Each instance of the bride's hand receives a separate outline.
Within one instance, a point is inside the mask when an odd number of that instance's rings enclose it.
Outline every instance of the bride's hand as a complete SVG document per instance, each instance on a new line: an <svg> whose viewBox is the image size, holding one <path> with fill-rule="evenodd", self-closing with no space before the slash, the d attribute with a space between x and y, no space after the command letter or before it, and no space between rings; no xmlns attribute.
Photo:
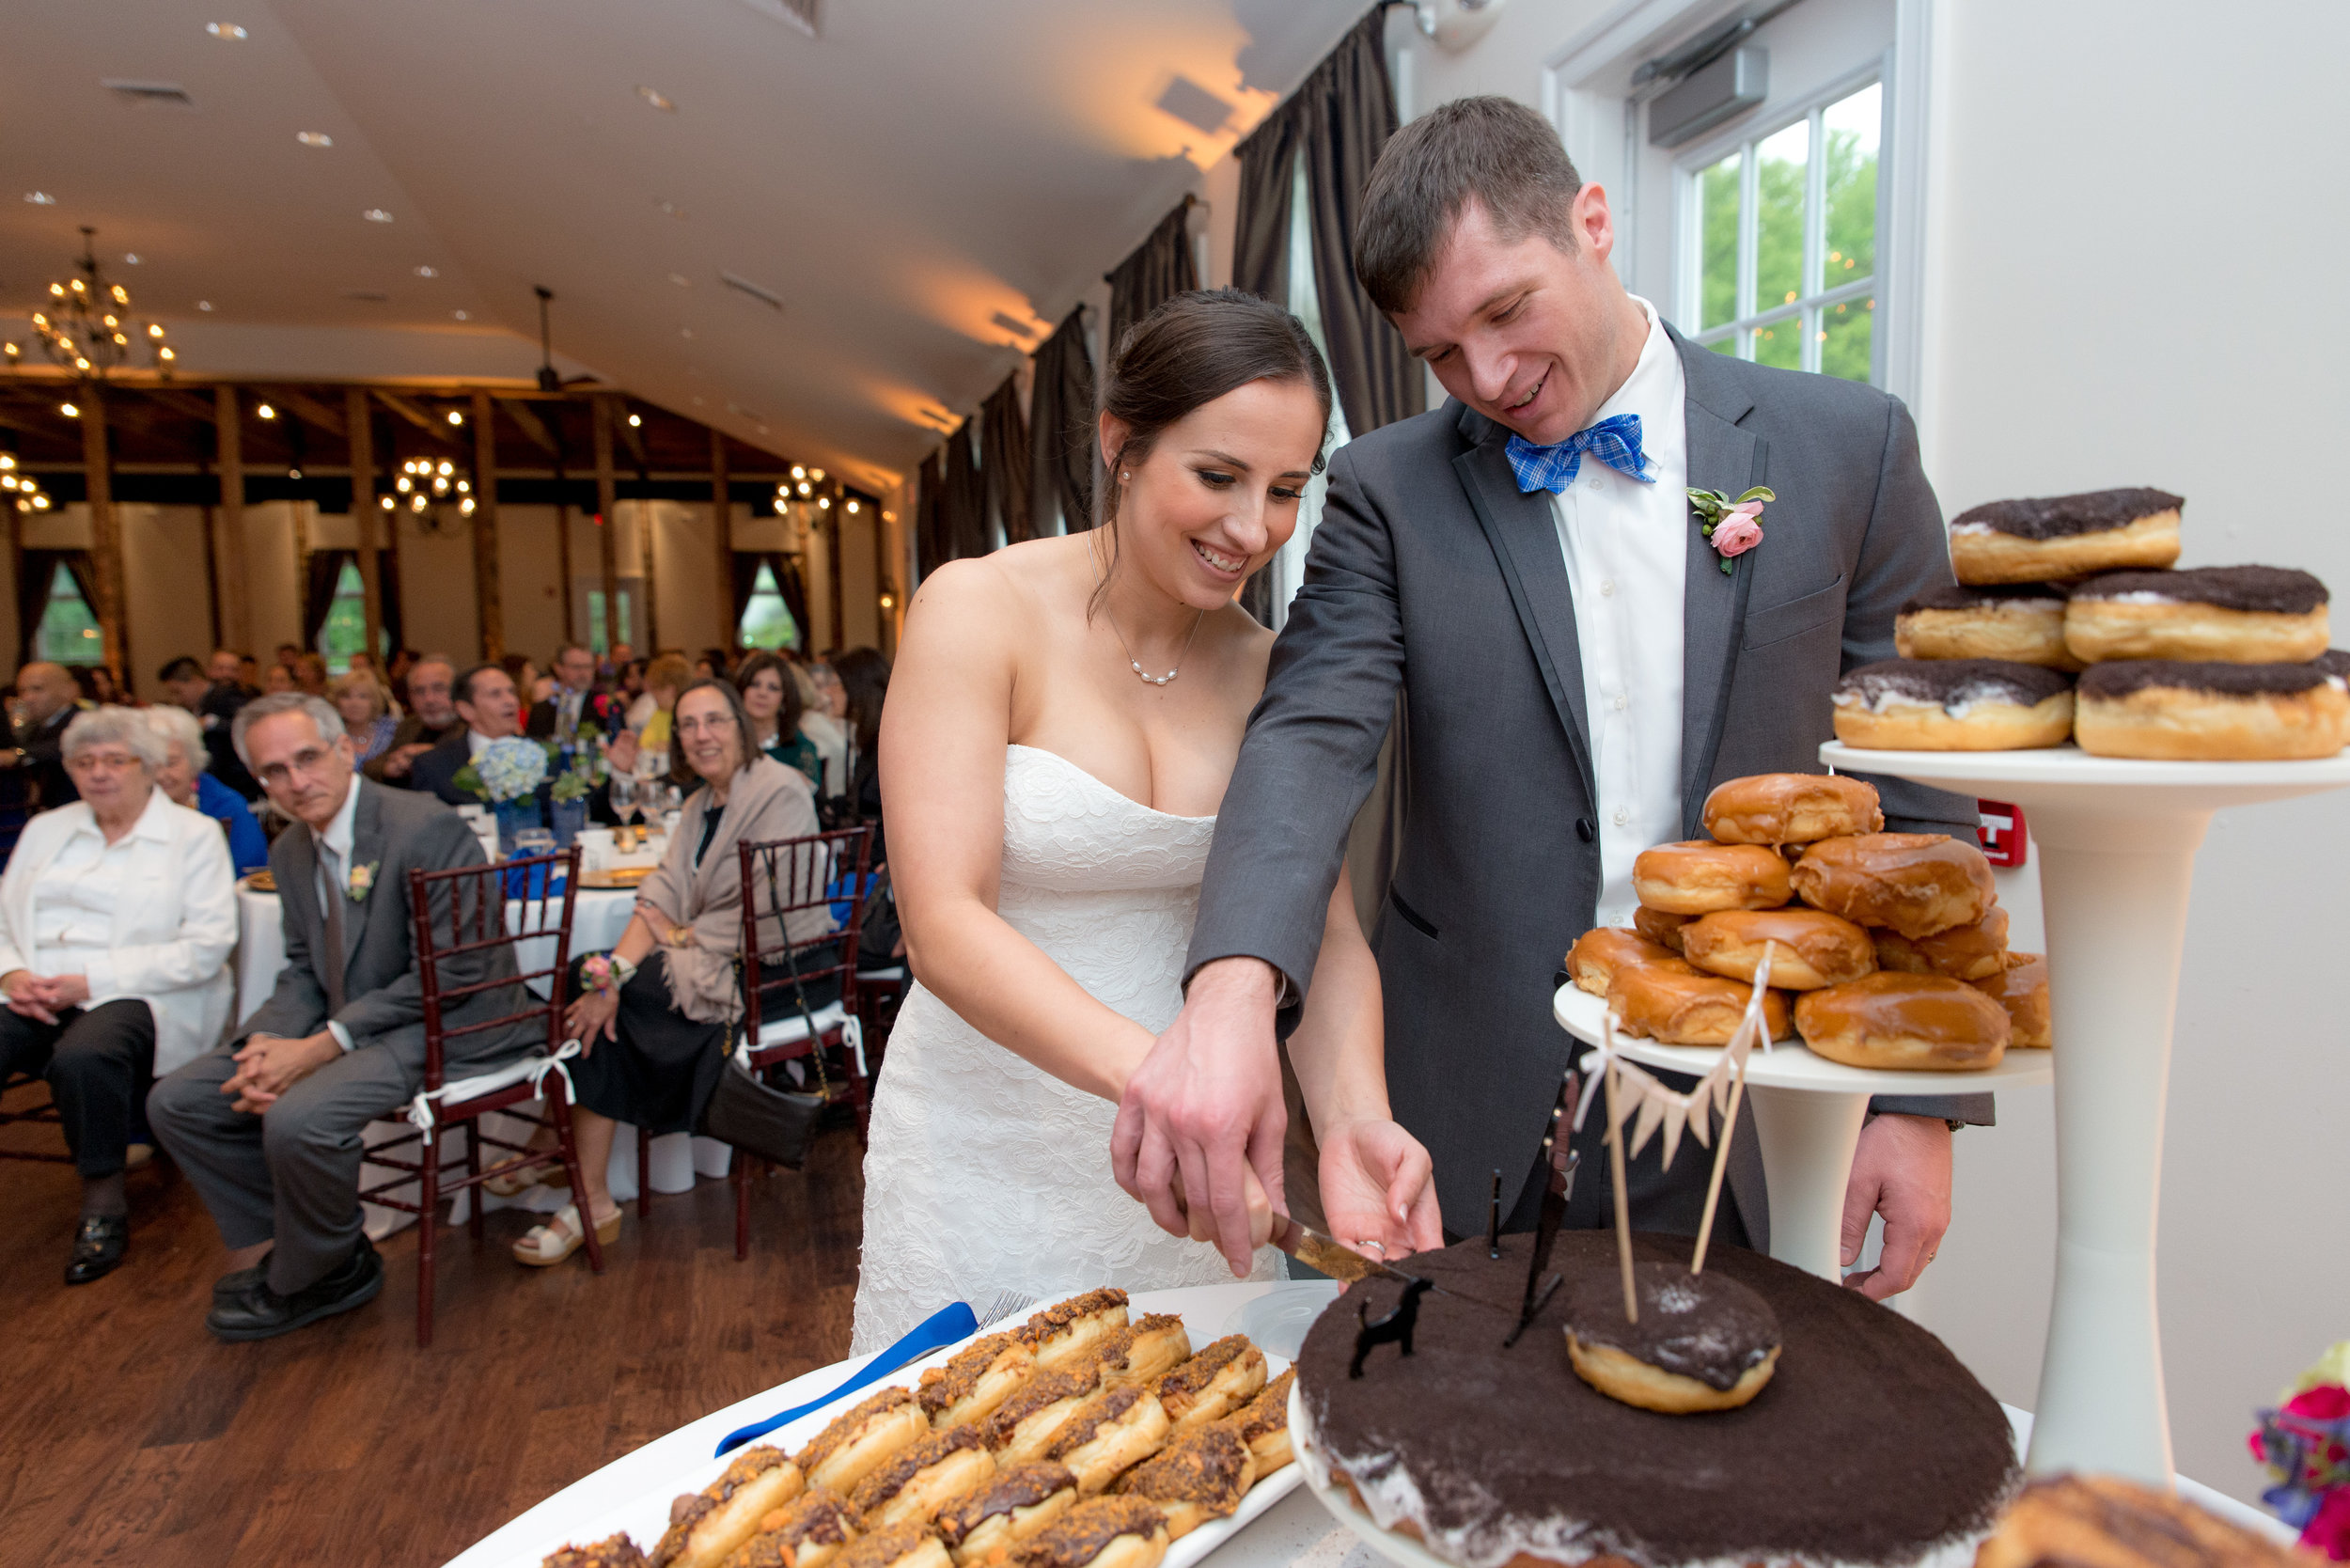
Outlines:
<svg viewBox="0 0 2350 1568"><path fill-rule="evenodd" d="M1430 1154L1417 1139L1392 1120L1365 1118L1341 1122L1322 1137L1319 1166L1320 1198L1332 1238L1344 1245L1386 1260L1443 1247L1442 1231Z"/></svg>

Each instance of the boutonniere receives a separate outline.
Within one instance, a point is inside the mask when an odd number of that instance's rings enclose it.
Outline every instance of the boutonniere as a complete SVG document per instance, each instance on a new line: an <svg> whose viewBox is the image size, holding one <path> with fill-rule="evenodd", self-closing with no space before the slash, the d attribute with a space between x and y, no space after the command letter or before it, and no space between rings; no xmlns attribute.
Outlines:
<svg viewBox="0 0 2350 1568"><path fill-rule="evenodd" d="M1687 492L1701 532L1718 555L1723 574L1732 573L1731 559L1760 544L1763 536L1759 521L1764 503L1777 501L1773 490L1756 485L1733 500L1721 493L1693 488Z"/></svg>
<svg viewBox="0 0 2350 1568"><path fill-rule="evenodd" d="M351 870L348 884L348 895L352 902L364 902L371 888L380 861L355 865Z"/></svg>

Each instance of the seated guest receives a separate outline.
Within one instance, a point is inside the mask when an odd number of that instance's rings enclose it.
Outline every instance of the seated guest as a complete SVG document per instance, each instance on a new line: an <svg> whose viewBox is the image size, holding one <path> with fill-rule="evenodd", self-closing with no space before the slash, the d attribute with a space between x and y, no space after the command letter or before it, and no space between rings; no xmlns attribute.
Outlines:
<svg viewBox="0 0 2350 1568"><path fill-rule="evenodd" d="M594 653L579 643L567 643L556 652L551 668L556 684L545 698L532 704L525 733L537 739L571 739L585 726L608 737L625 727L624 705L610 693L598 689Z"/></svg>
<svg viewBox="0 0 2350 1568"><path fill-rule="evenodd" d="M822 778L822 763L815 746L799 729L802 710L798 687L784 660L773 652L758 651L744 660L735 681L750 721L754 746L771 759L798 770L815 786Z"/></svg>
<svg viewBox="0 0 2350 1568"><path fill-rule="evenodd" d="M693 668L695 677L698 679L707 678L728 680L733 678L732 661L727 651L713 646L702 651L695 659Z"/></svg>
<svg viewBox="0 0 2350 1568"><path fill-rule="evenodd" d="M521 735L521 704L514 681L499 664L488 663L474 665L457 677L453 687L454 708L463 724L415 762L410 772L414 788L433 794L447 805L479 805L480 797L456 784L456 776L494 740Z"/></svg>
<svg viewBox="0 0 2350 1568"><path fill-rule="evenodd" d="M81 797L29 822L0 882L0 1058L9 1070L46 1077L83 1184L82 1216L65 1275L68 1285L89 1282L115 1269L127 1247L126 1153L152 1075L194 1059L213 1044L227 1018L234 988L227 962L239 934L229 855L218 827L153 787L164 765L165 745L143 713L109 706L75 716L64 730L63 755ZM178 709L158 710L172 716L195 735L195 720Z"/></svg>
<svg viewBox="0 0 2350 1568"><path fill-rule="evenodd" d="M327 695L329 674L324 657L315 652L305 652L299 655L293 666L298 688L306 694L323 698Z"/></svg>
<svg viewBox="0 0 2350 1568"><path fill-rule="evenodd" d="M833 666L843 694L841 714L849 731L848 766L849 780L846 790L856 820L870 822L878 819L882 808L878 778L878 730L885 700L891 667L888 660L875 649L860 647L838 654Z"/></svg>
<svg viewBox="0 0 2350 1568"><path fill-rule="evenodd" d="M166 700L192 713L199 713L203 698L210 692L211 682L202 666L191 656L182 655L168 662L158 670L158 682L164 693Z"/></svg>
<svg viewBox="0 0 2350 1568"><path fill-rule="evenodd" d="M261 688L263 695L280 695L298 692L302 689L295 666L281 663L271 665L261 677Z"/></svg>
<svg viewBox="0 0 2350 1568"><path fill-rule="evenodd" d="M180 707L164 705L146 710L142 715L164 744L164 759L155 775L155 783L173 803L217 821L225 831L234 872L241 877L267 866L268 841L250 806L243 798L211 776L208 770L209 754L196 719Z"/></svg>
<svg viewBox="0 0 2350 1568"><path fill-rule="evenodd" d="M656 1136L693 1129L718 1079L728 1028L742 1013L742 997L734 967L742 948L743 911L737 843L800 837L819 831L812 796L805 776L764 757L745 744L750 725L738 694L723 682L692 682L676 702L677 739L687 764L706 785L688 799L663 865L640 886L635 916L608 957L611 972L600 990L588 977L588 956L574 962L567 984L567 1033L581 1039L586 1055L571 1063L574 1122L588 1213L602 1243L617 1236L622 1219L605 1184L616 1122L628 1121ZM559 1262L583 1245L582 1212L576 1200L513 1245L517 1260L536 1266ZM794 943L812 940L831 929L830 915L821 908L791 916L789 934ZM838 998L837 986L807 987L812 1008ZM762 949L782 936L762 933Z"/></svg>
<svg viewBox="0 0 2350 1568"><path fill-rule="evenodd" d="M465 822L434 801L360 779L340 716L324 700L298 694L260 698L239 713L234 739L274 806L297 822L273 845L272 867L282 902L285 963L272 994L224 1045L159 1080L149 1099L149 1125L202 1197L231 1252L232 1272L215 1284L207 1326L226 1341L270 1338L361 1305L381 1290L383 1266L364 1232L357 1189L365 1124L402 1107L422 1087L425 1053L421 978L413 949L406 873L482 864L480 846ZM448 1078L458 1080L510 1058L544 1040L543 1028L500 1027L455 1032L511 1012L525 1000L518 983L468 992L443 1005ZM511 950L500 947L440 966L444 993L515 975Z"/></svg>
<svg viewBox="0 0 2350 1568"><path fill-rule="evenodd" d="M363 769L367 778L398 788L415 788L410 773L415 761L450 737L463 732L463 721L453 706L453 684L457 666L447 655L426 654L412 665L407 675L409 715L400 723L387 748Z"/></svg>
<svg viewBox="0 0 2350 1568"><path fill-rule="evenodd" d="M828 663L815 662L806 666L808 699L803 711L801 729L816 747L824 764L819 797L829 800L848 792L850 730L846 722L847 694L837 673Z"/></svg>
<svg viewBox="0 0 2350 1568"><path fill-rule="evenodd" d="M7 764L20 771L31 792L28 810L46 810L76 800L75 784L62 761L62 735L77 711L82 692L70 670L55 663L40 661L22 666L16 679L21 716L15 724L12 749L4 754Z"/></svg>
<svg viewBox="0 0 2350 1568"><path fill-rule="evenodd" d="M332 700L345 723L359 762L363 766L390 749L400 722L388 713L389 695L371 669L354 668L334 682L330 689Z"/></svg>
<svg viewBox="0 0 2350 1568"><path fill-rule="evenodd" d="M206 666L211 684L196 708L211 760L208 774L249 802L260 799L261 792L235 753L230 735L235 712L258 693L245 683L241 670L253 661L228 649L214 649Z"/></svg>
<svg viewBox="0 0 2350 1568"><path fill-rule="evenodd" d="M645 666L645 696L652 707L640 723L632 708L629 726L638 733L641 745L648 750L665 753L671 752L672 713L680 693L692 680L689 667L682 655L667 652L657 656Z"/></svg>

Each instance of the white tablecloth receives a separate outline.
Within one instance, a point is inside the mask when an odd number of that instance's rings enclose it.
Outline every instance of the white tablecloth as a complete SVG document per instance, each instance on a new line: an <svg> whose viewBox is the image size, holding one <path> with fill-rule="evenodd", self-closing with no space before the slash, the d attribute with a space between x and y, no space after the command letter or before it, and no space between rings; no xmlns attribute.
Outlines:
<svg viewBox="0 0 2350 1568"><path fill-rule="evenodd" d="M277 893L255 890L240 881L236 1016L242 1021L266 999L285 964L281 904ZM725 1177L730 1167L730 1149L723 1143L681 1133L654 1138L648 1161L651 1188L658 1193L689 1191L700 1177ZM583 888L573 902L572 954L608 950L623 934L635 904L633 891ZM615 1139L606 1181L616 1200L626 1204L640 1194L634 1128L623 1124ZM511 1200L485 1194L486 1208L521 1207L550 1214L571 1199L568 1190L540 1186ZM415 1215L369 1203L365 1206L367 1232L378 1242L414 1221ZM553 936L519 947L518 963L525 968L549 966L553 958ZM486 1119L492 1134L520 1143L531 1128L516 1118L495 1115ZM399 1125L378 1121L367 1130L370 1145L402 1136ZM368 1165L362 1168L362 1186L372 1186L395 1174L389 1168ZM462 1194L453 1203L449 1222L462 1221L468 1213ZM447 1146L451 1158L462 1153L462 1129ZM509 916L520 919L524 906L512 902ZM532 985L543 995L542 981Z"/></svg>

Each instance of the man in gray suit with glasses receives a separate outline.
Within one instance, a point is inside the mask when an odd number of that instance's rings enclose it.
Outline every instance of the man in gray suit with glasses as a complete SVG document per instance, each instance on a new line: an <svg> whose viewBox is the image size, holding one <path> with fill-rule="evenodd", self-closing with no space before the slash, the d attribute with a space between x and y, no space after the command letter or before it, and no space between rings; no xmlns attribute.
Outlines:
<svg viewBox="0 0 2350 1568"><path fill-rule="evenodd" d="M296 821L272 845L271 867L281 901L286 962L273 993L236 1030L234 1041L162 1079L149 1096L149 1123L202 1196L238 1265L216 1284L207 1327L226 1341L271 1338L364 1304L382 1289L383 1266L362 1228L357 1187L366 1123L396 1113L423 1088L426 1058L421 971L415 952L407 872L482 865L480 845L463 819L433 798L361 779L340 715L318 698L290 692L258 698L235 717L234 744L275 807ZM519 982L479 990L444 1005L447 1077L461 1079L544 1043L543 1024L454 1031L511 1014L531 1002ZM511 949L502 946L440 964L443 992L516 974ZM448 898L444 889L431 905L445 931Z"/></svg>
<svg viewBox="0 0 2350 1568"><path fill-rule="evenodd" d="M1841 672L1892 654L1893 618L1905 599L1951 581L1937 501L1920 470L1914 425L1899 401L1866 385L1760 367L1687 343L1616 278L1606 193L1582 182L1548 124L1513 101L1480 97L1443 104L1391 137L1368 182L1355 241L1357 278L1451 396L1443 408L1361 436L1335 455L1326 508L1221 810L1188 959L1186 1005L1127 1088L1112 1149L1117 1178L1170 1231L1211 1230L1237 1271L1249 1255L1248 1173L1279 1203L1283 1110L1277 1038L1300 1011L1352 818L1371 789L1400 691L1404 713L1394 764L1403 820L1394 877L1374 939L1385 994L1389 1095L1397 1116L1430 1149L1448 1231L1480 1232L1496 1168L1512 1229L1531 1228L1542 1193L1529 1173L1573 1042L1551 1020L1550 998L1566 948L1590 925L1630 923L1632 857L1654 843L1700 837L1703 799L1722 780L1762 772L1817 772ZM1951 1129L1991 1114L1986 1096L1877 1100L1859 1148L1843 1216L1848 1265L1873 1212L1887 1222L1882 1263L1851 1281L1879 1298L1907 1288L1930 1261L1950 1218ZM1693 1232L1710 1162L1684 1157L1666 1172L1653 1142L1626 1175L1636 1225ZM1899 781L1878 780L1889 828L1973 836L1973 803ZM1716 1233L1767 1247L1761 1164L1750 1130L1733 1144L1730 1207ZM1591 1118L1569 1224L1604 1225L1612 1202ZM1701 532L1691 490L1734 498L1759 485L1777 494L1747 526Z"/></svg>

